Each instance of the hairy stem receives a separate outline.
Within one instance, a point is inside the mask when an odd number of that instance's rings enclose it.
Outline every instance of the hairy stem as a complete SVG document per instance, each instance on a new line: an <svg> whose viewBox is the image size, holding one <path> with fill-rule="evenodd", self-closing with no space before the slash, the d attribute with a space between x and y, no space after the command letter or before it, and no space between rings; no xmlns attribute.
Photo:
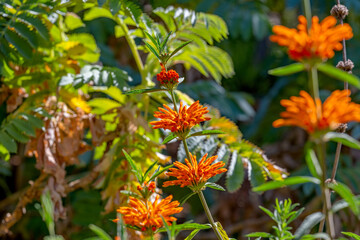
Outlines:
<svg viewBox="0 0 360 240"><path fill-rule="evenodd" d="M319 158L322 169L321 183L320 184L322 195L322 199L324 206L325 221L326 223L327 231L329 235L331 240L335 238L335 232L333 215L331 211L331 206L330 191L326 183L326 160L325 156L326 156L325 142L321 139L316 145L317 146L317 150L318 158Z"/></svg>
<svg viewBox="0 0 360 240"><path fill-rule="evenodd" d="M214 220L209 209L206 201L202 191L198 191L197 193L199 197L204 209L210 224L212 227L216 235L219 240L223 240L223 239L219 232L217 228Z"/></svg>
<svg viewBox="0 0 360 240"><path fill-rule="evenodd" d="M175 111L178 112L176 100L175 94L173 89L171 90L170 91L171 97L173 102Z"/></svg>

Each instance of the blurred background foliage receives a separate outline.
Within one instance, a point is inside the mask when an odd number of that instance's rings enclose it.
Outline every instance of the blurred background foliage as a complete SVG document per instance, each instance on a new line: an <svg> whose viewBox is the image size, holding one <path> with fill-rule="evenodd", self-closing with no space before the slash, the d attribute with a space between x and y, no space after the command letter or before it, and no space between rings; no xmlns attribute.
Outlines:
<svg viewBox="0 0 360 240"><path fill-rule="evenodd" d="M159 105L168 102L164 93L128 97L120 92L133 87L152 87L156 84L153 78L160 70L157 59L146 51L142 43L145 36L143 31L164 36L169 30L174 32L169 42L170 51L186 40L194 40L168 64L186 78L178 89L188 95L177 94L179 98L191 102L191 98L214 107L213 116L224 116L237 124L240 130L235 139L247 139L264 149L258 156L261 161L269 159L293 175L310 175L305 165L303 147L307 137L305 132L296 128L274 129L271 124L281 113L280 99L286 98L308 88L305 73L279 78L267 75L267 70L291 63L284 49L268 41L272 25L277 24L293 27L297 25L297 16L303 13L301 0L149 0L119 1L30 1L5 1L0 6L0 59L2 80L0 102L0 154L1 217L5 219L5 214L14 210L19 197L29 186L28 181L41 178L40 170L45 170L51 177L42 183L49 190L56 209L54 219L67 217L56 222L56 234L68 239L88 239L96 235L96 226L101 226L110 236L115 236L118 226L108 220L116 218L114 208L123 202L117 191L131 188L134 180L121 153L122 147L133 153L132 157L146 166L160 158L165 163L169 160L165 155L181 158L178 143L172 141L160 155L162 147L159 140L163 133L159 131L151 131L146 123ZM308 215L321 207L320 198L313 196L320 191L311 184L265 192L261 195L251 192L251 183L265 180L263 171L270 166L258 164L262 169L251 168L254 172L244 171L241 164L235 169L241 178L239 182L222 176L219 181L221 185L234 186L233 193L205 192L216 219L220 221L229 235L239 239L251 232L271 230L272 221L257 206L271 207L276 197L282 199L290 197L306 209L292 225L297 226ZM40 206L33 203L26 206L26 213L12 228L8 239L40 239L51 234L39 212ZM344 148L337 177L359 194L359 151ZM356 0L343 0L350 11L347 21L353 28L354 38L347 42L348 56L357 66L360 62L360 55L356 54L360 46L360 2ZM230 150L245 158L245 154L228 146L227 140L210 137L202 143L209 152L221 152L228 162ZM360 222L347 209L336 215L336 224L346 231L360 232ZM199 212L200 202L192 197L178 221L185 221L195 217L195 222L204 222L207 217ZM335 0L312 1L312 13L322 19L328 15ZM340 82L320 75L321 96L326 98L332 90L343 88ZM38 130L44 126L49 136L56 128L61 139L68 139L64 145L57 145L58 151L51 149L45 135ZM46 164L52 158L42 158L41 150L34 139L43 139L42 147L62 161L50 166ZM354 138L360 138L360 126L350 125L349 130ZM176 199L184 195L185 190L168 188L166 192L173 193ZM195 239L213 239L211 232L199 232ZM130 40L139 47L139 59L134 58L133 49L129 48ZM328 162L331 167L336 146L331 144L328 154ZM352 88L353 100L360 102L360 94ZM339 52L330 62L334 65L342 58ZM67 143L76 148L70 153L60 151L67 148ZM251 144L244 148L255 153L258 147ZM42 120L55 115L56 122ZM63 130L62 125L70 123L71 128ZM353 73L359 76L360 72L356 66ZM143 69L139 69L139 61L143 62ZM207 13L196 15L191 11ZM241 181L248 176L251 181ZM36 186L36 180L30 187ZM122 17L115 17L118 12Z"/></svg>

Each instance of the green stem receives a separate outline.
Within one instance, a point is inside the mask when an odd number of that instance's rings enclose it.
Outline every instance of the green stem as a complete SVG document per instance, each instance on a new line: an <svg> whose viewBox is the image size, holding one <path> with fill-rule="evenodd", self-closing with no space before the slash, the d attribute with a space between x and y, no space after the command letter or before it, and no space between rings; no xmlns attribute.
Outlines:
<svg viewBox="0 0 360 240"><path fill-rule="evenodd" d="M304 0L303 3L304 10L306 19L307 19L307 26L309 30L311 27L312 18L311 9L311 5L310 0Z"/></svg>
<svg viewBox="0 0 360 240"><path fill-rule="evenodd" d="M190 163L191 161L191 159L190 154L186 140L184 139L183 141L182 139L184 147L187 157Z"/></svg>
<svg viewBox="0 0 360 240"><path fill-rule="evenodd" d="M172 90L174 89L170 90L171 97L173 102L175 111L178 112L176 100L174 90Z"/></svg>
<svg viewBox="0 0 360 240"><path fill-rule="evenodd" d="M216 235L219 240L223 240L223 239L216 226L214 219L212 217L211 213L209 209L206 201L202 191L198 191L197 193L199 197L204 209L210 224L212 227Z"/></svg>
<svg viewBox="0 0 360 240"><path fill-rule="evenodd" d="M313 97L316 99L319 99L319 89L318 78L318 74L316 66L311 66L309 70L308 71L309 78L310 82L310 89L311 89L313 93Z"/></svg>
<svg viewBox="0 0 360 240"><path fill-rule="evenodd" d="M144 85L145 83L146 73L145 73L143 64L138 51L137 52L137 47L135 42L131 36L130 34L127 26L121 18L117 18L118 21L117 22L122 29L125 34L125 37L127 41L131 51L134 58L139 71L142 79L141 85Z"/></svg>
<svg viewBox="0 0 360 240"><path fill-rule="evenodd" d="M329 234L331 240L335 238L335 232L333 215L331 211L331 206L330 191L326 183L326 160L325 156L326 156L325 142L321 139L316 145L317 147L317 151L320 162L322 169L321 183L320 184L322 195L322 200L324 205L325 211L325 220L328 234Z"/></svg>

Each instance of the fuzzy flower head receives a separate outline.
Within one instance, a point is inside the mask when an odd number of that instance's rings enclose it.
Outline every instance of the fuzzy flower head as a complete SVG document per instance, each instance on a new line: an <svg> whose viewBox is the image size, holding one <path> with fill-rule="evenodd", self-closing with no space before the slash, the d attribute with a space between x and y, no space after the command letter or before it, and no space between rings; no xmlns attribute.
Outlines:
<svg viewBox="0 0 360 240"><path fill-rule="evenodd" d="M211 164L216 160L218 156L214 156L207 158L208 153L202 157L199 163L197 163L196 156L194 156L190 153L191 160L185 159L185 164L179 162L175 162L174 165L177 168L170 168L166 175L175 177L178 180L166 181L163 185L163 187L166 187L174 185L180 185L181 188L187 186L193 190L193 191L197 191L202 189L207 181L207 180L216 175L228 171L224 167L225 163L221 161Z"/></svg>
<svg viewBox="0 0 360 240"><path fill-rule="evenodd" d="M297 61L301 61L311 59L319 59L323 61L334 56L334 51L339 51L343 47L341 43L343 39L347 40L353 37L352 28L347 24L339 25L335 26L338 20L332 16L328 16L320 24L317 16L312 17L312 24L310 30L307 29L307 19L303 16L298 16L299 24L296 29L291 29L281 25L274 26L273 31L275 35L270 36L270 40L277 43L281 46L287 46L289 57Z"/></svg>
<svg viewBox="0 0 360 240"><path fill-rule="evenodd" d="M158 129L160 128L167 129L178 135L178 137L182 139L186 137L192 127L200 123L201 122L210 120L210 118L203 116L209 112L206 107L199 104L199 101L196 101L188 108L180 102L179 113L173 110L165 104L162 106L165 108L159 108L159 111L154 112L154 117L159 118L159 121L154 121L150 122L154 129Z"/></svg>
<svg viewBox="0 0 360 240"><path fill-rule="evenodd" d="M314 100L307 92L303 91L300 92L300 97L293 96L288 100L281 100L281 105L285 107L287 110L281 113L282 118L273 122L273 127L292 126L298 126L304 129L311 134L317 131L325 131L334 130L338 128L340 124L346 123L352 121L360 122L360 105L352 102L350 96L350 90L336 90L329 96L323 104L321 103L320 99Z"/></svg>
<svg viewBox="0 0 360 240"><path fill-rule="evenodd" d="M166 71L165 67L163 64L159 64L161 65L161 72L157 74L157 79L163 87L164 86L170 90L175 89L179 82L179 74L174 70L172 70Z"/></svg>
<svg viewBox="0 0 360 240"><path fill-rule="evenodd" d="M181 212L183 208L178 206L181 204L177 201L172 201L172 194L164 199L160 199L158 194L153 202L149 201L148 200L146 204L144 201L137 199L133 197L129 197L129 207L121 207L116 211L123 215L122 216L125 223L132 226L137 227L142 231L151 233L155 231L159 228L163 227L162 216L170 226L172 222L178 220L171 215ZM115 222L119 221L116 218Z"/></svg>

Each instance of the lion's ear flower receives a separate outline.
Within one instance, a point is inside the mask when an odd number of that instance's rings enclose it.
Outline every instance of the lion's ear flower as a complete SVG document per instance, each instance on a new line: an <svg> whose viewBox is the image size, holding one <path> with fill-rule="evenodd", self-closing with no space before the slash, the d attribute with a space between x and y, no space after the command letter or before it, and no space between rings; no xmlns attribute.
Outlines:
<svg viewBox="0 0 360 240"><path fill-rule="evenodd" d="M303 91L300 92L300 97L293 96L288 100L281 100L281 105L285 107L287 110L281 113L282 118L273 122L273 127L292 126L298 126L304 129L311 134L317 131L328 131L337 129L342 124L352 121L360 122L360 105L352 102L350 96L350 90L336 90L329 96L323 104L321 103L320 99L314 100L307 92Z"/></svg>
<svg viewBox="0 0 360 240"><path fill-rule="evenodd" d="M181 188L186 186L190 187L193 191L201 190L204 186L208 179L216 175L228 171L225 167L224 169L225 163L221 161L216 163L212 164L217 158L217 156L214 156L207 158L208 153L202 157L199 163L197 163L196 157L190 154L191 160L185 159L186 165L179 162L175 162L174 165L177 168L170 168L168 173L166 175L175 177L177 180L170 181L166 181L163 185L163 187L166 187L174 185L180 185Z"/></svg>
<svg viewBox="0 0 360 240"><path fill-rule="evenodd" d="M154 117L159 118L159 121L154 121L150 122L154 129L163 128L171 131L178 135L180 138L184 138L189 133L190 129L201 122L210 120L210 118L203 115L209 112L206 107L199 104L199 101L195 101L188 109L186 105L185 107L181 101L180 104L179 113L173 110L165 104L162 106L165 108L159 108L159 111L154 112Z"/></svg>
<svg viewBox="0 0 360 240"><path fill-rule="evenodd" d="M160 199L158 194L153 202L149 201L145 202L142 200L137 199L133 197L129 197L129 207L121 207L116 211L122 214L124 222L129 225L137 227L143 231L150 231L154 232L159 228L163 227L162 216L170 226L172 222L178 220L171 215L181 212L183 208L178 206L181 204L177 201L172 201L172 195L170 195L164 199ZM113 221L119 221L117 219Z"/></svg>
<svg viewBox="0 0 360 240"><path fill-rule="evenodd" d="M157 74L157 79L163 87L164 86L170 90L175 89L179 82L179 74L174 70L172 70L166 71L164 67L161 72Z"/></svg>
<svg viewBox="0 0 360 240"><path fill-rule="evenodd" d="M322 61L334 57L334 51L339 51L343 47L341 43L343 39L347 40L353 37L352 28L347 24L339 25L335 26L337 21L333 16L326 17L320 24L317 16L312 17L312 24L309 30L307 28L307 19L303 16L298 16L299 24L296 29L291 29L281 25L274 26L273 31L275 35L270 36L270 40L277 43L281 46L287 46L289 57L297 61L301 61L311 59L319 59Z"/></svg>

